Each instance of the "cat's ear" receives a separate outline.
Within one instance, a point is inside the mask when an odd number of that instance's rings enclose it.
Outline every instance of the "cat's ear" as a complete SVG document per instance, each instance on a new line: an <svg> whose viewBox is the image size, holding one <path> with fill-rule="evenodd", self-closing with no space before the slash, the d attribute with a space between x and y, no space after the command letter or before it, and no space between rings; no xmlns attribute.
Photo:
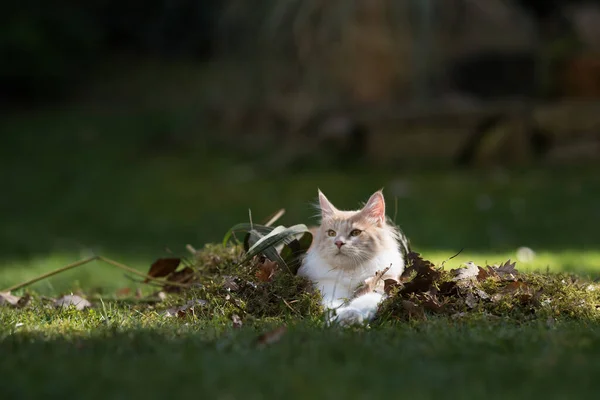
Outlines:
<svg viewBox="0 0 600 400"><path fill-rule="evenodd" d="M323 219L332 216L337 210L333 205L319 189L318 193L320 210L321 210L321 215Z"/></svg>
<svg viewBox="0 0 600 400"><path fill-rule="evenodd" d="M385 202L381 189L371 196L366 204L360 212L368 219L373 221L380 226L384 223L385 219Z"/></svg>

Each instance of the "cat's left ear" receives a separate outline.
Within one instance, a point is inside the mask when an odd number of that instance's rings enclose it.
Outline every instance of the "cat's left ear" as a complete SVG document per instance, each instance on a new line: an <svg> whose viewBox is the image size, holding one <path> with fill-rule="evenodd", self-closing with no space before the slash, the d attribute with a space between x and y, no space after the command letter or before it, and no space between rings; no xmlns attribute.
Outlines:
<svg viewBox="0 0 600 400"><path fill-rule="evenodd" d="M385 218L385 202L381 189L372 195L364 207L361 212L365 217L375 222L379 226L383 225Z"/></svg>

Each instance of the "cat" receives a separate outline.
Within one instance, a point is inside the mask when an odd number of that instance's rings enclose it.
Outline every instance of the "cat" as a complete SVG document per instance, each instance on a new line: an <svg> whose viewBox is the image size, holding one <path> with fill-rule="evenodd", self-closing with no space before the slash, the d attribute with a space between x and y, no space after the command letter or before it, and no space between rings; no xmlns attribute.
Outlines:
<svg viewBox="0 0 600 400"><path fill-rule="evenodd" d="M406 252L408 252L408 244L402 232L386 219L384 198L381 190L374 193L362 209L354 211L343 211L336 209L320 190L318 192L321 217L321 225L316 229L313 242L302 262L297 275L308 278L321 293L323 306L329 311L329 322L344 325L360 324L370 321L374 318L380 303L384 298L384 293L374 291L352 298L356 289L367 280L390 267L379 280L390 279L398 280L404 269Z"/></svg>

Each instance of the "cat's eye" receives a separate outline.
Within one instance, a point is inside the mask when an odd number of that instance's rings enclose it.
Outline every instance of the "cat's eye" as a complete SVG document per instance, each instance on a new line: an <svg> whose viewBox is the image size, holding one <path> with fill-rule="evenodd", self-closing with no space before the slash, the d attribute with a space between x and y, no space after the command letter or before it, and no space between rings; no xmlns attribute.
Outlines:
<svg viewBox="0 0 600 400"><path fill-rule="evenodd" d="M359 236L362 232L362 231L358 229L355 229L350 232L350 236L354 237Z"/></svg>
<svg viewBox="0 0 600 400"><path fill-rule="evenodd" d="M330 237L332 237L336 236L336 232L335 231L330 229L330 230L327 231L327 235Z"/></svg>

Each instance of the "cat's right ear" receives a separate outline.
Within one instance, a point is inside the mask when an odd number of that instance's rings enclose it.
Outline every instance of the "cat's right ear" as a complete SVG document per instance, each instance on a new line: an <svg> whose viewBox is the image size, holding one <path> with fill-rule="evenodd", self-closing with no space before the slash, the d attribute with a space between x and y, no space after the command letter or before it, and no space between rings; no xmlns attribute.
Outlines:
<svg viewBox="0 0 600 400"><path fill-rule="evenodd" d="M337 210L333 205L320 190L318 190L319 204L321 212L321 216L323 219L332 216Z"/></svg>

